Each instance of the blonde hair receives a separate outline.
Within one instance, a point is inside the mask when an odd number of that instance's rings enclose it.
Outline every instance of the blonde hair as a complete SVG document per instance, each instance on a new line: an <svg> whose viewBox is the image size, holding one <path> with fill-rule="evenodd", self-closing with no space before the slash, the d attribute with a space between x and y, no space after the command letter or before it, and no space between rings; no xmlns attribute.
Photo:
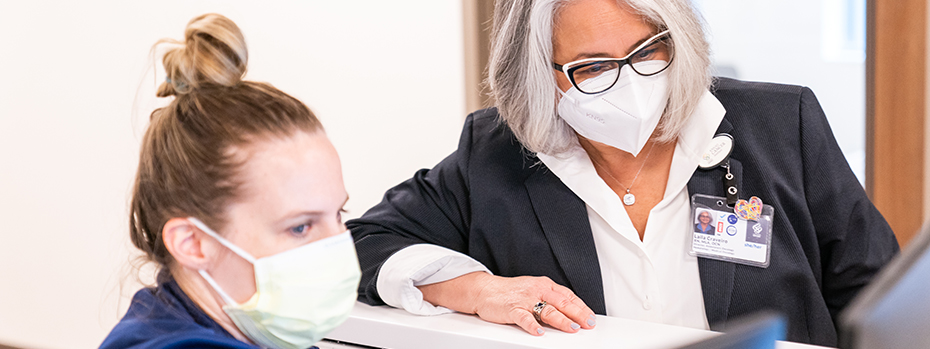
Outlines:
<svg viewBox="0 0 930 349"><path fill-rule="evenodd" d="M168 78L157 89L157 97L175 97L168 106L155 110L150 117L150 124L143 138L138 169L133 190L129 220L131 239L134 245L145 253L148 260L158 263L162 272L170 271L169 264L173 260L164 245L161 234L164 225L170 218L195 216L210 226L221 230L226 220L223 215L227 202L236 196L239 185L236 176L237 170L244 160L235 156L230 150L269 137L286 137L298 131L312 132L321 131L323 126L303 103L268 84L242 80L247 68L248 54L244 37L234 22L219 14L206 14L192 19L187 26L183 41L161 40L155 46L167 42L179 44L164 55L163 64Z"/></svg>
<svg viewBox="0 0 930 349"><path fill-rule="evenodd" d="M491 52L488 83L497 102L500 116L528 151L556 155L565 151L574 143L576 137L571 127L557 115L558 90L552 68L552 32L559 9L572 0L497 0L495 4ZM675 57L667 71L669 82L669 98L659 126L659 141L666 142L676 140L702 96L711 86L709 46L705 39L701 16L693 9L689 0L617 0L630 6L659 30L669 29Z"/></svg>

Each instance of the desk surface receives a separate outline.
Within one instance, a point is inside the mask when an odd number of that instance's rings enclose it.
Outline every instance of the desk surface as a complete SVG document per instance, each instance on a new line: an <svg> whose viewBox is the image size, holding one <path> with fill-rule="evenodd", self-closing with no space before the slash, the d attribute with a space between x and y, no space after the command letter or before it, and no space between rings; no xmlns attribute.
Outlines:
<svg viewBox="0 0 930 349"><path fill-rule="evenodd" d="M497 325L486 322L475 316L457 313L437 316L422 316L412 315L403 310L387 307L373 307L358 302L349 319L341 326L329 334L327 338L378 347L402 349L439 348L462 349L489 348L673 348L711 337L719 333L714 332L613 317L598 316L596 329L584 330L574 334L564 333L549 327L543 336L537 337L531 336L515 325ZM823 348L815 346L786 342L778 342L777 349Z"/></svg>

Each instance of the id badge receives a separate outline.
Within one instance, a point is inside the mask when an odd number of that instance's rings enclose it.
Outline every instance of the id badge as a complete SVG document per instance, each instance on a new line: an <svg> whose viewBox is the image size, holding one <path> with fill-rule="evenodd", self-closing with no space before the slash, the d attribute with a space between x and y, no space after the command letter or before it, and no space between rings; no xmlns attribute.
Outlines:
<svg viewBox="0 0 930 349"><path fill-rule="evenodd" d="M741 209L750 212L748 216L755 219L740 218L731 207L726 204L726 198L695 194L692 198L692 240L690 254L701 257L737 263L764 268L768 266L770 262L772 231L774 208L769 205L764 205L759 199L754 197L750 202L743 200L738 204L737 211Z"/></svg>

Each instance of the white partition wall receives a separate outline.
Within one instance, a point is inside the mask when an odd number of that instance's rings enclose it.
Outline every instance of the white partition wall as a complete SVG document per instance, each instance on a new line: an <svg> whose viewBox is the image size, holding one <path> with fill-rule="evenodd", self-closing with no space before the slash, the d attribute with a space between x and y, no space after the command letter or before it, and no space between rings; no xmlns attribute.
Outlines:
<svg viewBox="0 0 930 349"><path fill-rule="evenodd" d="M51 348L84 348L97 346L124 311L138 286L127 264L134 252L128 239L127 204L137 161L139 143L151 109L155 106L154 87L163 76L152 76L147 54L151 45L161 37L181 38L185 24L196 15L214 11L232 18L245 33L250 52L249 79L269 82L307 103L323 122L342 159L349 196L349 217L356 217L378 201L387 188L411 176L416 169L431 166L455 149L465 111L463 81L462 4L458 1L413 0L407 1L149 1L0 1L0 310L0 343L26 347Z"/></svg>
<svg viewBox="0 0 930 349"><path fill-rule="evenodd" d="M825 112L839 145L861 183L865 183L865 33L865 0L692 0L706 18L714 63L722 76L734 76L743 80L762 81L807 86L813 90Z"/></svg>

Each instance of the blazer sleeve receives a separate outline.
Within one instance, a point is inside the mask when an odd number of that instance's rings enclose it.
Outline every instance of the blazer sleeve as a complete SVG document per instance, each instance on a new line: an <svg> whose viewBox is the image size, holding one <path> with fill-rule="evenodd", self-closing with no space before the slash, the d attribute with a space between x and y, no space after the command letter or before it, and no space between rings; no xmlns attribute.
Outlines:
<svg viewBox="0 0 930 349"><path fill-rule="evenodd" d="M897 241L889 225L871 202L846 161L835 139L824 114L812 91L805 87L801 94L800 112L801 152L806 200L817 235L822 267L822 293L832 317L836 320L838 314L872 278L899 250Z"/></svg>
<svg viewBox="0 0 930 349"><path fill-rule="evenodd" d="M431 169L423 169L416 172L412 178L387 191L381 202L369 210L360 218L348 221L346 225L351 231L355 241L362 273L359 289L359 300L371 305L384 305L376 288L379 271L384 262L396 252L411 245L424 243L433 244L467 254L467 236L470 212L469 206L468 167L472 138L473 115L469 115L466 119L457 150Z"/></svg>

